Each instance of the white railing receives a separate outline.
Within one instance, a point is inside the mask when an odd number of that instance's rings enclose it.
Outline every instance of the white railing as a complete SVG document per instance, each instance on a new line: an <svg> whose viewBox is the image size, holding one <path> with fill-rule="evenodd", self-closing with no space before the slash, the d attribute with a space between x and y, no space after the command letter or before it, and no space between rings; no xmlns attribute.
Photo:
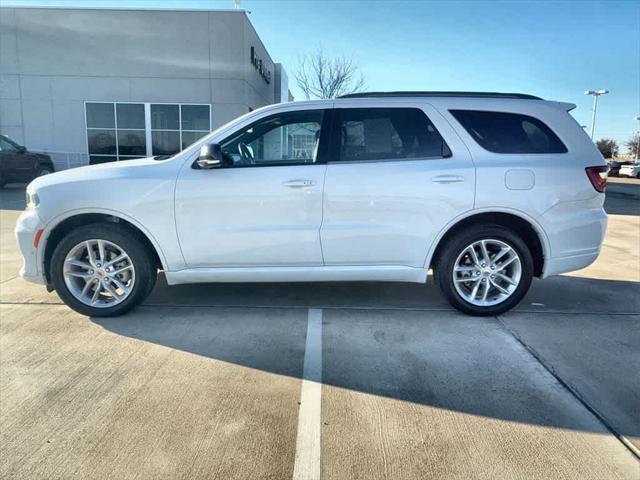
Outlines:
<svg viewBox="0 0 640 480"><path fill-rule="evenodd" d="M48 155L51 159L56 170L60 170L84 166L89 164L89 155L85 153L44 150L29 150L34 152Z"/></svg>

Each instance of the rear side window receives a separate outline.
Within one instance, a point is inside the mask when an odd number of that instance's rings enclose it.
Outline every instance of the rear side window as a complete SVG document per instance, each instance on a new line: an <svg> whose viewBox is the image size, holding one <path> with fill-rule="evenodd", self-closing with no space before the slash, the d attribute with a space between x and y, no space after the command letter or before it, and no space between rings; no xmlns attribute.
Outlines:
<svg viewBox="0 0 640 480"><path fill-rule="evenodd" d="M432 157L443 157L450 156L450 150L439 133L423 111L416 108L348 108L337 109L339 134L339 161L359 161L413 159Z"/></svg>
<svg viewBox="0 0 640 480"><path fill-rule="evenodd" d="M543 122L533 117L519 114L500 112L463 110L450 110L451 113L481 147L491 152L507 154L518 154L567 153L567 148L554 132Z"/></svg>

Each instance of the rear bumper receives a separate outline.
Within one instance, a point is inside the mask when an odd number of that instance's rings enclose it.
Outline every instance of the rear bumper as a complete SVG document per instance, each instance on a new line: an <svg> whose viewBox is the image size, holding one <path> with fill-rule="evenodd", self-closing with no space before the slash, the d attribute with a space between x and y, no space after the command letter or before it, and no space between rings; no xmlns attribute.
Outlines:
<svg viewBox="0 0 640 480"><path fill-rule="evenodd" d="M15 234L23 260L23 265L19 272L21 277L25 280L33 283L42 284L46 284L46 279L40 264L40 253L34 244L34 242L37 231L43 227L42 223L35 210L27 210L20 215L15 228ZM41 239L40 245L44 244Z"/></svg>
<svg viewBox="0 0 640 480"><path fill-rule="evenodd" d="M543 278L568 272L579 270L588 266L594 262L599 255L600 251L599 250L593 253L572 256L548 259L545 263Z"/></svg>
<svg viewBox="0 0 640 480"><path fill-rule="evenodd" d="M597 259L605 236L608 218L601 204L602 200L598 199L599 204L586 207L579 202L568 202L557 205L546 213L539 219L544 228L548 238L550 249L545 260L543 278L549 276L581 269L586 267Z"/></svg>

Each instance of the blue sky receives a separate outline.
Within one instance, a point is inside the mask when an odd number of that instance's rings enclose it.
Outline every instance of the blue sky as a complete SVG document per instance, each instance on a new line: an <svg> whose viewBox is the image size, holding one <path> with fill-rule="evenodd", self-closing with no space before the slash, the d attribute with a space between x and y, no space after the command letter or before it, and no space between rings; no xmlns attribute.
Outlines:
<svg viewBox="0 0 640 480"><path fill-rule="evenodd" d="M365 75L369 90L481 90L531 93L548 99L572 102L579 106L573 113L582 125L591 125L591 98L583 95L584 90L606 88L612 92L600 99L595 138L612 137L622 144L640 124L632 118L640 114L640 0L606 1L534 1L500 2L465 1L265 0L242 0L242 8L250 11L250 18L275 61L282 62L289 73L291 90L298 99L303 98L293 79L299 57L321 47L328 55L348 55L356 61ZM0 0L1 5L35 5L169 8L233 8L233 0Z"/></svg>

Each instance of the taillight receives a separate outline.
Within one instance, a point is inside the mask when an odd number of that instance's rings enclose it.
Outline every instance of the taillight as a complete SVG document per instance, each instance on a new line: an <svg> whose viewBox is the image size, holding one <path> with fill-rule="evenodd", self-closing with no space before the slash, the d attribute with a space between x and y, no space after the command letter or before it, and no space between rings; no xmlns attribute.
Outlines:
<svg viewBox="0 0 640 480"><path fill-rule="evenodd" d="M597 192L604 193L606 187L607 181L607 175L610 167L604 166L594 166L592 167L588 167L585 169L588 177Z"/></svg>

